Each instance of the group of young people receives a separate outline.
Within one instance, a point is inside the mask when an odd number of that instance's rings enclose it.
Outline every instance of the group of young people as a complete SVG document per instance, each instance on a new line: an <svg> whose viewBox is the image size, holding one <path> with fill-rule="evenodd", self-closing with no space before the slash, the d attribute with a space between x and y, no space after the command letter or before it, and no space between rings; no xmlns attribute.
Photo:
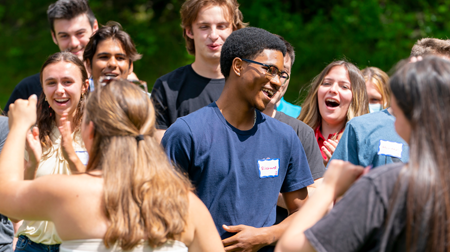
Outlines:
<svg viewBox="0 0 450 252"><path fill-rule="evenodd" d="M235 0L186 0L180 12L187 51L195 56L194 63L179 68L157 79L150 94L139 86L141 82L133 72L133 64L141 58L131 38L116 21L100 27L86 0L59 0L47 8L53 41L61 49L45 61L39 73L26 78L17 85L4 110L8 117L0 117L0 185L0 251L33 251L372 251L448 251L450 210L447 180L449 176L444 159L450 141L446 126L450 121L445 109L450 105L450 41L430 38L419 40L412 49L411 56L397 65L391 78L379 68L371 67L362 70L345 60L331 62L315 78L301 107L286 102L282 98L288 87L295 54L293 47L283 37L246 24Z"/></svg>

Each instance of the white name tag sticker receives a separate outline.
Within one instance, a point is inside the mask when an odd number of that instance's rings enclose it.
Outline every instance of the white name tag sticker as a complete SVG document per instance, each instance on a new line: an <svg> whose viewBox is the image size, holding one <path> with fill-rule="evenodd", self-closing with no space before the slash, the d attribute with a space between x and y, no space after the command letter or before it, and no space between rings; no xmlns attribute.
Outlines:
<svg viewBox="0 0 450 252"><path fill-rule="evenodd" d="M402 157L402 150L403 144L401 143L394 142L382 140L380 140L378 155L382 155L395 157L400 158Z"/></svg>
<svg viewBox="0 0 450 252"><path fill-rule="evenodd" d="M263 160L258 160L258 166L259 170L260 178L274 177L278 177L279 170L280 164L280 160L278 159L261 159Z"/></svg>
<svg viewBox="0 0 450 252"><path fill-rule="evenodd" d="M76 153L80 160L83 164L84 165L86 166L88 162L89 158L88 152L86 151L76 151Z"/></svg>

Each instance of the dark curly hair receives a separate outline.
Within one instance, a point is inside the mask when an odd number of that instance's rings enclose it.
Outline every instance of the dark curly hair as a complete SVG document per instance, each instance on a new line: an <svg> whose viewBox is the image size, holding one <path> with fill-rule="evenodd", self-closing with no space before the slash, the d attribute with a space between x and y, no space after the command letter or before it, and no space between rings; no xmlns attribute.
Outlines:
<svg viewBox="0 0 450 252"><path fill-rule="evenodd" d="M237 57L240 58L253 59L266 49L271 49L281 51L284 57L286 53L286 47L283 41L282 41L275 35L261 28L247 27L234 31L227 39L222 48L220 60L221 71L227 80L229 75L233 60Z"/></svg>

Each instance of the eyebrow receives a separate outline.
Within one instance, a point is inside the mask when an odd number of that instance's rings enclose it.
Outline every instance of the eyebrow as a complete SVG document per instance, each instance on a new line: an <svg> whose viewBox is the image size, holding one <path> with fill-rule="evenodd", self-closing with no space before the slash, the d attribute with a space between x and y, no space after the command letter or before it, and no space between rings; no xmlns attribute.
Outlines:
<svg viewBox="0 0 450 252"><path fill-rule="evenodd" d="M351 84L351 82L347 81L337 81L339 82L343 83L341 82ZM330 80L334 81L334 79L332 78L324 78L324 80Z"/></svg>
<svg viewBox="0 0 450 252"><path fill-rule="evenodd" d="M76 33L81 32L85 32L86 30L87 29L84 28L80 29L74 32ZM66 32L59 32L56 34L60 35L65 34L69 34Z"/></svg>
<svg viewBox="0 0 450 252"><path fill-rule="evenodd" d="M111 53L107 52L101 52L96 55L98 56L107 55L111 55ZM127 57L127 55L122 53L118 53L113 55L117 55Z"/></svg>

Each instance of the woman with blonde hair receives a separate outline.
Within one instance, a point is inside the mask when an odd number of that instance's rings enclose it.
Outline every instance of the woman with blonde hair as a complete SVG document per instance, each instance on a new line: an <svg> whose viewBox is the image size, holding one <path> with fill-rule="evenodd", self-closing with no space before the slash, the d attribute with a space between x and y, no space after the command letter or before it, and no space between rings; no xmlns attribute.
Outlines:
<svg viewBox="0 0 450 252"><path fill-rule="evenodd" d="M384 72L380 69L375 67L368 67L364 69L363 68L362 73L366 83L366 87L369 101L369 107L370 113L377 112L390 106L390 93L388 85L389 81L389 76Z"/></svg>
<svg viewBox="0 0 450 252"><path fill-rule="evenodd" d="M11 130L0 158L0 196L2 200L0 204L0 212L15 218L52 220L62 240L60 251L189 251L224 251L220 238L209 213L204 205L191 191L190 182L171 165L159 144L155 139L155 114L154 109L147 95L139 88L125 80L114 80L109 84L92 92L87 102L81 128L81 135L89 154L89 159L85 173L69 176L54 175L41 177L33 181L22 181L21 163L26 131L36 122L36 97L31 97L28 101L18 100L12 105L9 111ZM7 188L15 188L14 192Z"/></svg>
<svg viewBox="0 0 450 252"><path fill-rule="evenodd" d="M335 61L326 66L319 75L314 78L311 84L309 93L302 105L302 109L298 119L302 121L315 130L315 134L325 163L330 159L345 128L345 123L355 117L368 113L368 102L365 83L364 79L359 69L354 65L344 60L339 61Z"/></svg>

